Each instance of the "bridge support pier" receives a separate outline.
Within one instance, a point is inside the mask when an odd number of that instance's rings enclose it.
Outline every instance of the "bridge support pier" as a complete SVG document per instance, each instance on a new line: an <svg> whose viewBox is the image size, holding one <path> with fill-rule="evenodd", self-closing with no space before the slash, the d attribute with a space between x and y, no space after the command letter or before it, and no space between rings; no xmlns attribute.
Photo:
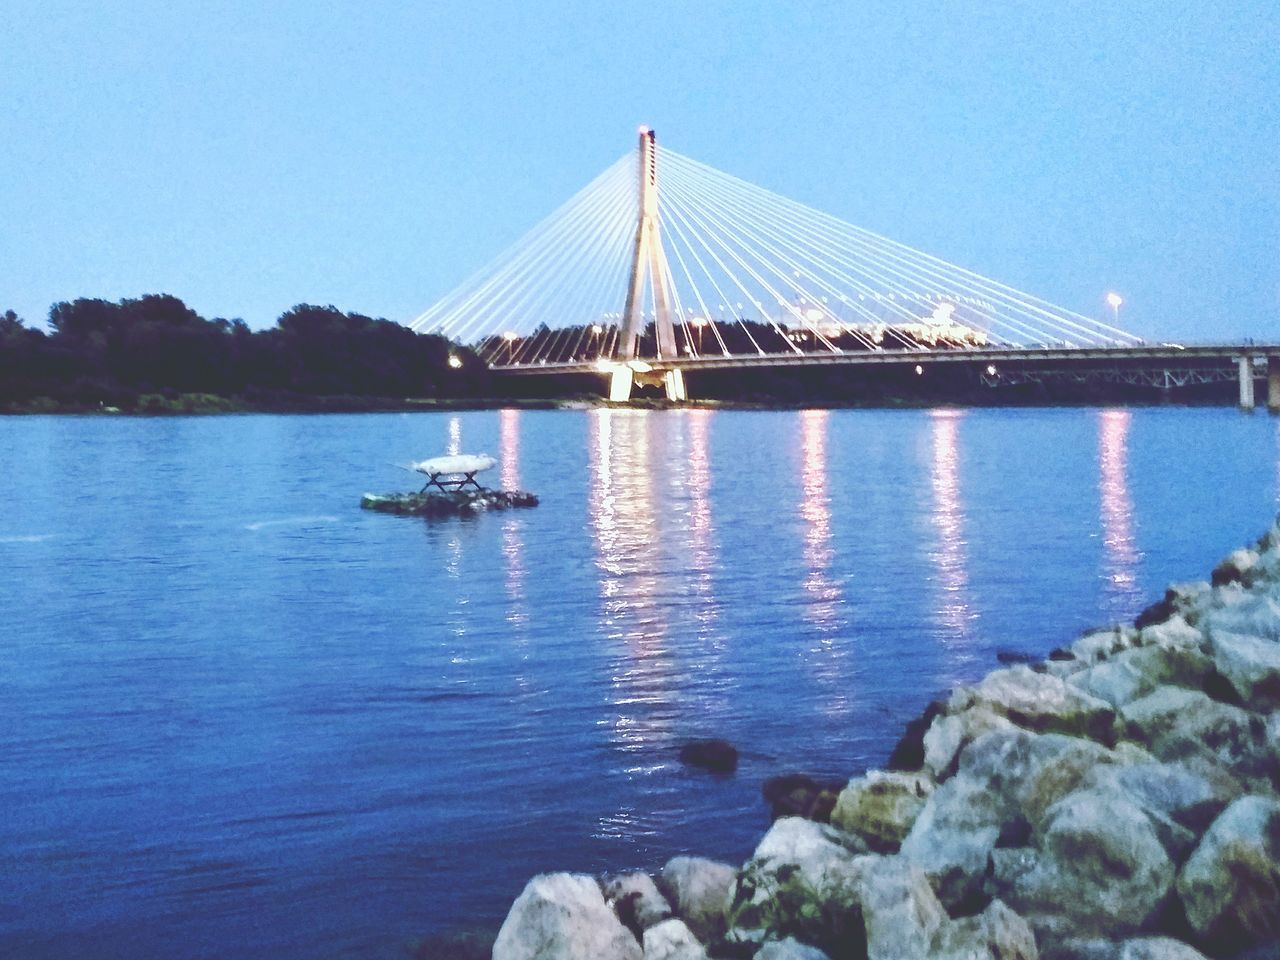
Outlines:
<svg viewBox="0 0 1280 960"><path fill-rule="evenodd" d="M638 375L630 366L620 365L610 370L608 377L610 402L619 403L629 403L636 385L649 386L662 385L668 402L683 403L689 398L682 370L672 369L660 372L643 372Z"/></svg>
<svg viewBox="0 0 1280 960"><path fill-rule="evenodd" d="M1248 354L1237 358L1239 389L1239 406L1241 410L1251 412L1255 407L1255 401L1252 359Z"/></svg>
<svg viewBox="0 0 1280 960"><path fill-rule="evenodd" d="M609 375L609 401L617 403L624 403L629 402L633 388L634 374L630 367L621 366L612 370Z"/></svg>
<svg viewBox="0 0 1280 960"><path fill-rule="evenodd" d="M1267 358L1267 402L1268 410L1273 413L1280 413L1280 356L1272 356Z"/></svg>
<svg viewBox="0 0 1280 960"><path fill-rule="evenodd" d="M672 402L684 402L688 400L688 395L682 371L678 369L670 369L663 374L663 383L667 399Z"/></svg>

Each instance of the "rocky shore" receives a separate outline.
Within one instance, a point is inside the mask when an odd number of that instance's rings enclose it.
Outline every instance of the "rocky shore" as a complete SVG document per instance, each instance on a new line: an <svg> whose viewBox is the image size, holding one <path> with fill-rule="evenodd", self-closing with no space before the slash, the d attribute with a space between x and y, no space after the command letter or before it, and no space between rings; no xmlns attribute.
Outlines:
<svg viewBox="0 0 1280 960"><path fill-rule="evenodd" d="M532 879L511 908L493 947L493 960L695 960L712 957L764 960L988 960L1198 960L1205 957L1272 957L1280 930L1280 527L1274 527L1252 548L1235 551L1214 570L1210 582L1180 584L1130 625L1088 633L1042 662L1003 668L931 705L895 748L889 769L855 777L815 819L791 816L776 820L745 865L737 866L679 856L657 871L602 878L554 872Z"/></svg>
<svg viewBox="0 0 1280 960"><path fill-rule="evenodd" d="M362 496L361 507L370 511L428 517L469 516L492 510L534 507L540 502L535 495L524 491L510 490L469 489L459 490L377 495L367 493Z"/></svg>

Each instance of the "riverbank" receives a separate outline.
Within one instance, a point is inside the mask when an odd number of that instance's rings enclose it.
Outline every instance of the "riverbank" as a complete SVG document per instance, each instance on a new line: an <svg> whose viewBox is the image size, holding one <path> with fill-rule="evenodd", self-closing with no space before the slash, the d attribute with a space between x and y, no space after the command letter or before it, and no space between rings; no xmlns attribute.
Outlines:
<svg viewBox="0 0 1280 960"><path fill-rule="evenodd" d="M1171 960L1237 956L1280 938L1280 529L1275 526L1252 547L1235 551L1213 570L1209 581L1175 585L1131 624L1090 632L1036 664L1003 668L931 705L908 728L886 769L854 778L841 792L826 822L787 816L776 821L744 865L677 856L657 872L603 878L563 873L535 876L511 908L493 949L493 959L696 960L705 956L780 960L944 958Z"/></svg>
<svg viewBox="0 0 1280 960"><path fill-rule="evenodd" d="M97 403L62 402L46 397L0 405L0 415L83 415L138 416L248 414L368 413L485 410L510 408L527 409L560 409L589 405L587 401L495 398L387 398L383 397L283 395L263 396L223 396L212 394L146 394L111 404Z"/></svg>
<svg viewBox="0 0 1280 960"><path fill-rule="evenodd" d="M1143 399L1085 400L1048 400L1042 397L991 397L985 402L945 402L930 398L890 397L876 401L856 399L797 400L793 398L720 400L698 398L677 404L660 397L638 397L625 404L615 404L604 398L584 395L555 398L474 397L460 398L397 398L387 397L286 395L252 396L197 394L144 394L135 398L115 399L114 403L61 401L45 396L0 404L0 416L49 415L174 416L269 413L274 414L372 413L525 409L535 410L615 408L645 410L690 409L765 411L784 411L810 409L862 409L866 410L1005 407L1014 408L1167 407L1217 407L1233 405L1225 399L1172 401Z"/></svg>

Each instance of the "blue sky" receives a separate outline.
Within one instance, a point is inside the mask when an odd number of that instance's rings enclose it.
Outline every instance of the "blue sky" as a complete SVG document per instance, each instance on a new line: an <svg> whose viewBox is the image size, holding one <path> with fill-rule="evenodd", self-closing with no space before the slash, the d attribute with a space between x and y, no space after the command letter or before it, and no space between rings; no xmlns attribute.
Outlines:
<svg viewBox="0 0 1280 960"><path fill-rule="evenodd" d="M870 3L602 2L169 2L6 0L0 7L0 303L37 322L56 299L174 293L206 316L241 317L260 328L296 302L317 302L407 321L487 261L633 145L636 126L650 123L669 147L760 185L1091 316L1103 317L1109 288L1125 295L1121 324L1148 339L1280 338L1280 9L1273 0L1212 4L1166 0Z"/></svg>

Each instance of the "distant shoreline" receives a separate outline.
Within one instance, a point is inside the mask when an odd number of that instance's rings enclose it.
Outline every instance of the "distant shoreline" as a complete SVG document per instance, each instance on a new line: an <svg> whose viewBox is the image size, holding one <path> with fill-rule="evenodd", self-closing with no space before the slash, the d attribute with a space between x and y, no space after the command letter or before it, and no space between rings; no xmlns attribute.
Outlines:
<svg viewBox="0 0 1280 960"><path fill-rule="evenodd" d="M960 401L942 402L926 398L888 398L876 402L842 399L774 399L742 400L694 399L682 404L659 398L641 398L622 405L594 397L534 398L495 397L483 398L390 398L347 396L287 396L263 398L227 397L209 394L146 395L138 396L132 405L90 404L59 401L46 397L0 405L0 416L65 415L139 417L267 414L388 413L508 409L549 410L615 409L656 410L702 409L709 410L756 410L851 409L879 410L912 409L1047 409L1113 407L1140 408L1231 407L1230 403L1200 399L1193 402L1151 401L1129 398L1105 398L1049 401L1042 398L1007 398L1002 402L977 403Z"/></svg>

